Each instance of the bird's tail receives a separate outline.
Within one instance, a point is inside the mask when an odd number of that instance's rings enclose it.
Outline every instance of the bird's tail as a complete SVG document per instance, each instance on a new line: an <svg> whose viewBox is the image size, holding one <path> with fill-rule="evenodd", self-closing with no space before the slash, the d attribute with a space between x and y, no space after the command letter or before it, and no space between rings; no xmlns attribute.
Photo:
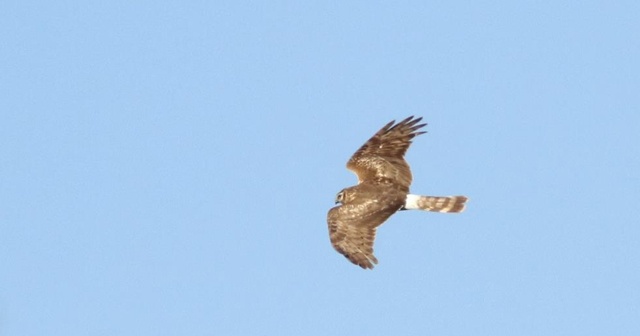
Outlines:
<svg viewBox="0 0 640 336"><path fill-rule="evenodd" d="M457 213L462 212L465 208L465 204L468 198L464 196L449 196L445 197L431 196L427 196L408 194L404 205L403 210L421 210L445 213Z"/></svg>

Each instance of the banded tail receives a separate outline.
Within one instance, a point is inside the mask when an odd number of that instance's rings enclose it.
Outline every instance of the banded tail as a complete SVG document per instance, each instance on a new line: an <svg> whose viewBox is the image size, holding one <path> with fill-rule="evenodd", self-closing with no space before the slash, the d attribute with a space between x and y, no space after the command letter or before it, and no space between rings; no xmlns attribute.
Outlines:
<svg viewBox="0 0 640 336"><path fill-rule="evenodd" d="M401 210L422 210L434 212L449 213L461 213L465 208L465 204L468 198L464 196L451 196L445 197L427 196L408 194L404 206Z"/></svg>

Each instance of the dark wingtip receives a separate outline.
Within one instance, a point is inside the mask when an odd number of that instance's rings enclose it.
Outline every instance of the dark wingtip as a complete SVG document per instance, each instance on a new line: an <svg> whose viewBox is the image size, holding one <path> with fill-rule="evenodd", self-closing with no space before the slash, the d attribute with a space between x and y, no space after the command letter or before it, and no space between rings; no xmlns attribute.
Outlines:
<svg viewBox="0 0 640 336"><path fill-rule="evenodd" d="M413 136L417 136L426 133L426 131L417 131L428 124L427 123L417 124L422 120L422 116L413 120L414 116L410 116L404 120L399 124L404 124L413 134Z"/></svg>

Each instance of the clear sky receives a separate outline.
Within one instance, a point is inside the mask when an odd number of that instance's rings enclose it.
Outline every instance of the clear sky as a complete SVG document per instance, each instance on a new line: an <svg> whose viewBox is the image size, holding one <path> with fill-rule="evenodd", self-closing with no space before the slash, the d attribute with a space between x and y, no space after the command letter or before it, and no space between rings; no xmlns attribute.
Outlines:
<svg viewBox="0 0 640 336"><path fill-rule="evenodd" d="M281 1L265 2L221 1L3 1L0 12L0 335L640 335L640 3L636 1L436 1L372 2ZM406 155L414 174L413 193L469 196L468 210L459 216L412 211L397 214L378 230L375 251L380 263L372 272L359 269L331 248L325 219L338 191L357 182L344 165L353 152L385 123L412 115L425 117L428 133L418 137Z"/></svg>

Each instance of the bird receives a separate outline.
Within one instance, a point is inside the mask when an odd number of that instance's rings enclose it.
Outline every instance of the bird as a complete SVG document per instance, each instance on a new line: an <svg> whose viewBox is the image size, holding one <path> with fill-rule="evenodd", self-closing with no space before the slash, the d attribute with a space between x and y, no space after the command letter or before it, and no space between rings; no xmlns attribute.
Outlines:
<svg viewBox="0 0 640 336"><path fill-rule="evenodd" d="M415 118L411 116L397 123L393 120L385 125L357 150L347 162L347 168L358 176L358 184L341 190L336 196L335 204L339 204L328 211L327 219L330 241L335 250L342 254L352 263L364 269L373 269L378 262L373 249L377 228L395 213L404 210L420 210L444 213L460 213L465 209L468 198L464 196L427 196L411 194L409 188L412 182L412 175L409 165L404 157L414 138L427 132L419 130L427 124L419 124L423 117Z"/></svg>

